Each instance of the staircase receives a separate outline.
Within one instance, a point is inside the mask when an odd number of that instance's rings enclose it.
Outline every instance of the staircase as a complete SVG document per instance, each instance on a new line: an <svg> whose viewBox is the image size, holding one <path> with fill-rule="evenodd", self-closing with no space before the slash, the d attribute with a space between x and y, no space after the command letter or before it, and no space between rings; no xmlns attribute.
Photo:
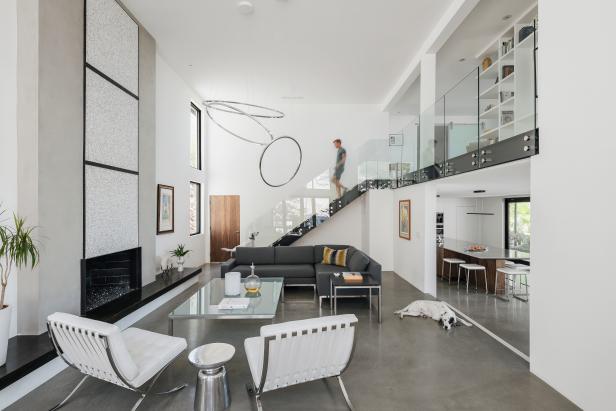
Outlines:
<svg viewBox="0 0 616 411"><path fill-rule="evenodd" d="M335 214L359 198L370 189L381 189L392 188L392 181L384 179L380 180L366 180L356 185L339 198L334 200L329 203L329 209L325 210L320 210L323 212L313 214L271 244L273 246L287 246L292 244L296 241L301 238L309 232L326 222Z"/></svg>

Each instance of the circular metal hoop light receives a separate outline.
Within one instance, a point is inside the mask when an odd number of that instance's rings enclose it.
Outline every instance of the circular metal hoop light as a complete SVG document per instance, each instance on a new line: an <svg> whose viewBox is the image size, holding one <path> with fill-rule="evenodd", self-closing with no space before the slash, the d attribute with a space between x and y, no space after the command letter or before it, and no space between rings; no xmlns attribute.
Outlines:
<svg viewBox="0 0 616 411"><path fill-rule="evenodd" d="M209 105L211 109L234 114L240 114L260 118L264 118L275 119L284 118L284 113L275 109L263 106L247 103L225 100L204 100L203 105L207 108ZM235 106L257 108L274 113L269 115L249 113ZM226 108L220 108L219 106L222 106Z"/></svg>
<svg viewBox="0 0 616 411"><path fill-rule="evenodd" d="M295 138L288 136L282 136L275 138L273 134L259 119L279 119L285 116L283 112L272 108L253 104L227 100L204 100L202 103L208 116L212 122L225 131L235 137L246 142L259 145L264 146L259 161L259 170L261 178L265 184L271 187L280 187L290 182L297 174L301 166L302 160L302 150L300 145ZM262 165L264 156L269 147L279 140L287 139L292 141L297 145L299 152L299 162L293 174L288 180L281 184L272 184L266 180L263 174ZM270 138L270 142L257 141L242 136L232 131L224 126L214 118L211 111L215 111L243 116L247 117L261 127L267 134ZM257 112L253 113L246 110L259 109L270 113L266 114Z"/></svg>
<svg viewBox="0 0 616 411"><path fill-rule="evenodd" d="M209 110L214 110L222 112L237 114L248 118L261 127L270 137L270 142L274 140L274 136L270 130L256 118L257 116L252 115L226 102L211 100L203 103L208 117L219 127L228 133L235 137L247 142L260 145L266 145L270 143L266 142L256 141L241 136L238 134L225 127L218 121L214 117ZM280 118L278 117L270 117L273 118Z"/></svg>
<svg viewBox="0 0 616 411"><path fill-rule="evenodd" d="M300 145L296 139L292 137L288 136L281 136L276 138L264 147L259 160L259 167L260 175L264 183L271 187L280 187L290 182L298 173L302 163L302 150ZM298 164L291 177L286 181L280 184L273 184L267 181L264 176L262 166L264 156L267 150L275 143L285 139L290 140L296 144L298 148L299 152L299 160Z"/></svg>

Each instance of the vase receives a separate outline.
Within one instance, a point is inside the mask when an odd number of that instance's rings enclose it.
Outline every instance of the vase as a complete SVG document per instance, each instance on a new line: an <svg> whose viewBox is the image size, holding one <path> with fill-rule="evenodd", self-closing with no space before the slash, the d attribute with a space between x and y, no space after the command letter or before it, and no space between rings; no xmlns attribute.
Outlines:
<svg viewBox="0 0 616 411"><path fill-rule="evenodd" d="M4 365L6 362L8 343L12 310L11 306L5 305L4 308L0 309L0 366Z"/></svg>
<svg viewBox="0 0 616 411"><path fill-rule="evenodd" d="M184 257L182 256L178 257L177 258L177 270L178 272L182 272L184 269Z"/></svg>
<svg viewBox="0 0 616 411"><path fill-rule="evenodd" d="M249 293L254 294L259 292L261 288L261 280L255 273L255 268L254 263L251 266L251 274L245 278L244 282L244 286L248 294Z"/></svg>

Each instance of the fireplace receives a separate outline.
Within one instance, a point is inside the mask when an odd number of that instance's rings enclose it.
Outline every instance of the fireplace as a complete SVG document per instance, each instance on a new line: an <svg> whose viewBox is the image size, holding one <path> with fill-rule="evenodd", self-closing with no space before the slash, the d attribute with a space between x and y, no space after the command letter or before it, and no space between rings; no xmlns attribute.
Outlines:
<svg viewBox="0 0 616 411"><path fill-rule="evenodd" d="M115 300L131 292L141 288L141 247L81 260L81 314L84 315L95 309L111 303Z"/></svg>

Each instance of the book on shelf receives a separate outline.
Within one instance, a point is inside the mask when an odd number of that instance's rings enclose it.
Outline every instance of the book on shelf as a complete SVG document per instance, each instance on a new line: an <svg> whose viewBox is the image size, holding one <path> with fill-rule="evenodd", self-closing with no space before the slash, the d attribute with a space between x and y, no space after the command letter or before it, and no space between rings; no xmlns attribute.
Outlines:
<svg viewBox="0 0 616 411"><path fill-rule="evenodd" d="M223 310L244 309L248 308L250 300L249 298L223 298L218 305L218 309Z"/></svg>
<svg viewBox="0 0 616 411"><path fill-rule="evenodd" d="M343 272L342 275L343 279L347 282L359 282L363 281L363 276L358 272Z"/></svg>

